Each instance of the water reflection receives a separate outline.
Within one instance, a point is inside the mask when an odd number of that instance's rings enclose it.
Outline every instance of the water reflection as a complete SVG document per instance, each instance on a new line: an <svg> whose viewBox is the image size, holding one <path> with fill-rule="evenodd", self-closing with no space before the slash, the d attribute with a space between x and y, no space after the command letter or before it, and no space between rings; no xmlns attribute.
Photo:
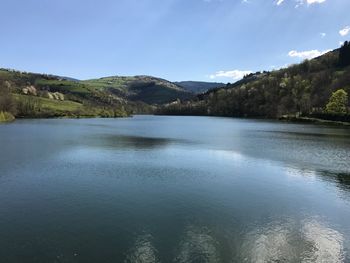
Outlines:
<svg viewBox="0 0 350 263"><path fill-rule="evenodd" d="M204 262L202 263L211 262L220 262L219 254L217 248L219 244L218 243L207 228L202 228L191 226L186 229L184 236L181 242L179 251L178 255L175 259L175 262L183 263L188 262Z"/></svg>
<svg viewBox="0 0 350 263"><path fill-rule="evenodd" d="M0 233L0 262L51 262L59 255L56 261L64 262L262 262L350 262L350 198L349 139L345 135L349 130L323 129L317 126L303 126L251 121L244 122L228 119L159 117L141 117L134 119L112 120L82 120L71 122L66 120L17 122L0 128ZM152 229L152 233L141 232L136 238L131 235L129 229ZM341 136L317 136L317 133L337 133ZM282 130L296 132L292 134L277 133ZM259 130L277 131L263 133ZM82 125L91 123L95 126Z"/></svg>
<svg viewBox="0 0 350 263"><path fill-rule="evenodd" d="M292 262L297 258L295 249L290 243L291 241L289 235L291 231L291 226L287 223L282 224L278 222L274 223L265 227L259 227L253 230L247 234L245 238L242 246L240 250L241 256L242 261L247 262Z"/></svg>
<svg viewBox="0 0 350 263"><path fill-rule="evenodd" d="M169 138L151 137L134 136L128 135L103 134L103 135L94 136L93 138L88 138L87 144L96 147L108 148L125 149L144 149L146 150L156 148L160 148L165 147L171 144L186 143L183 141Z"/></svg>
<svg viewBox="0 0 350 263"><path fill-rule="evenodd" d="M314 180L317 178L317 174L315 171L306 169L299 169L292 167L286 167L285 169L285 173L288 177L293 178L307 178L310 180Z"/></svg>
<svg viewBox="0 0 350 263"><path fill-rule="evenodd" d="M344 140L345 143L350 143L349 140L350 134L347 132L342 133L338 131L336 132L320 132L319 130L316 132L311 132L291 131L262 131L260 132L267 133L271 133L274 135L278 135L285 138L293 137L293 139L304 139L302 140L309 139L314 139L319 138L332 140L333 141L338 139L340 140Z"/></svg>
<svg viewBox="0 0 350 263"><path fill-rule="evenodd" d="M173 261L179 263L186 263L190 262L197 263L209 263L221 262L217 248L220 244L213 237L208 228L203 227L189 226L186 229L176 251L175 257ZM129 251L124 262L127 263L147 263L151 262L153 263L160 262L157 249L153 246L152 241L153 239L151 234L141 234L136 240L134 245Z"/></svg>
<svg viewBox="0 0 350 263"><path fill-rule="evenodd" d="M140 236L136 239L134 246L130 249L130 250L126 257L125 261L123 262L128 263L155 263L159 262L157 254L158 253L157 251L152 244L152 236L149 234L145 234Z"/></svg>
<svg viewBox="0 0 350 263"><path fill-rule="evenodd" d="M326 171L321 171L320 174L324 180L330 181L336 183L336 184L341 190L346 191L350 191L350 173L337 173Z"/></svg>
<svg viewBox="0 0 350 263"><path fill-rule="evenodd" d="M304 240L309 243L308 249L303 251L302 256L304 262L343 262L344 258L344 250L343 245L344 239L342 235L337 231L321 223L316 220L312 219L303 223L302 232Z"/></svg>
<svg viewBox="0 0 350 263"><path fill-rule="evenodd" d="M317 129L312 126L308 127L300 127L289 130L288 126L283 128L282 126L274 130L250 130L245 133L238 150L245 154L255 158L264 159L281 162L301 168L307 168L337 171L342 172L349 170L349 155L350 135L349 130L321 129Z"/></svg>
<svg viewBox="0 0 350 263"><path fill-rule="evenodd" d="M325 182L329 185L334 185L334 189L339 191L341 193L341 197L345 199L350 200L349 196L350 188L350 173L340 173L327 171L323 170L321 171L317 171L306 169L299 169L291 167L285 167L285 173L289 178L302 179L302 180L315 181L320 180Z"/></svg>
<svg viewBox="0 0 350 263"><path fill-rule="evenodd" d="M241 257L243 261L248 262L335 262L343 262L344 258L344 249L343 245L344 241L342 234L323 223L315 219L310 219L297 223L291 221L270 223L268 226L258 228L253 230L247 234L241 250L242 254Z"/></svg>
<svg viewBox="0 0 350 263"><path fill-rule="evenodd" d="M318 218L309 218L303 220L297 221L289 219L273 221L264 226L259 223L250 230L245 233L242 239L242 243L235 247L231 247L236 253L231 255L231 262L252 262L256 263L275 262L293 262L312 263L330 262L335 263L346 262L344 244L345 240L342 234ZM188 262L199 263L223 262L220 251L224 244L226 237L214 235L210 228L191 225L185 228L176 250L173 262L182 263ZM149 234L142 234L136 239L135 243L128 253L124 262L146 262L161 262L158 256L158 252L153 243L153 237ZM232 244L235 244L234 239L237 237L233 236Z"/></svg>

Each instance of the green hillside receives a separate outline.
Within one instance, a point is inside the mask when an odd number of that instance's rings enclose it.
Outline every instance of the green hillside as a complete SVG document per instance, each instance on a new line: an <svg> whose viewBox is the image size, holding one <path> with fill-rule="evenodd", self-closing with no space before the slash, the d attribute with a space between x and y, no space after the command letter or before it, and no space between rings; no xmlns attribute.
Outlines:
<svg viewBox="0 0 350 263"><path fill-rule="evenodd" d="M172 83L163 79L147 76L140 76L128 77L116 76L82 81L58 76L23 72L4 69L0 69L0 111L2 120L12 120L12 116L19 117L95 117L122 117L137 113L151 113L155 112L159 114L230 116L245 117L288 118L310 117L346 121L350 120L348 95L350 91L350 44L346 42L342 47L317 58L271 72L266 71L249 74L236 83L223 86L219 83L187 82ZM195 92L208 87L214 88L196 96L186 88Z"/></svg>
<svg viewBox="0 0 350 263"><path fill-rule="evenodd" d="M350 91L350 44L347 41L342 47L312 60L307 60L302 63L278 70L269 72L259 72L246 76L241 80L233 84L229 84L223 88L214 89L191 100L169 104L159 109L158 114L193 115L203 115L224 116L278 118L285 117L310 117L349 121L349 102L346 96ZM338 90L342 90L346 93L340 92L344 96L339 101L344 104L340 108L345 109L345 112L330 112L327 108L332 94Z"/></svg>
<svg viewBox="0 0 350 263"><path fill-rule="evenodd" d="M90 116L111 117L122 117L137 113L152 113L157 105L170 102L179 99L187 99L193 97L193 94L186 91L171 82L162 79L146 76L124 77L109 77L98 79L82 81L58 76L23 72L4 69L0 69L0 112L7 112L17 117L86 117ZM4 114L2 118L5 119Z"/></svg>
<svg viewBox="0 0 350 263"><path fill-rule="evenodd" d="M30 117L34 118L51 117L122 117L139 112L149 112L153 110L151 106L141 102L128 101L106 90L74 80L70 80L56 76L15 71L14 70L0 69L0 111L4 112L8 112L17 117Z"/></svg>
<svg viewBox="0 0 350 263"><path fill-rule="evenodd" d="M150 104L163 104L179 99L187 99L194 96L189 92L171 82L158 78L147 76L139 76L129 77L115 76L113 77L108 77L97 79L82 81L87 87L95 88L101 91L106 91L128 100L135 101L141 101Z"/></svg>
<svg viewBox="0 0 350 263"><path fill-rule="evenodd" d="M212 89L224 87L226 85L223 83L210 82L192 81L183 81L179 82L175 82L175 84L181 87L190 92L192 92L196 94L200 94Z"/></svg>

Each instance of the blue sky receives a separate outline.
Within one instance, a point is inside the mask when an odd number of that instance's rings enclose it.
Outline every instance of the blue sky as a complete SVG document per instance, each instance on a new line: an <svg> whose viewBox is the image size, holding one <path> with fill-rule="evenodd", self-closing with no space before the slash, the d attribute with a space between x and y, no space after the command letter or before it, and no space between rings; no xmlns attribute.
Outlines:
<svg viewBox="0 0 350 263"><path fill-rule="evenodd" d="M0 24L1 28L0 51L0 67L36 72L55 74L85 79L114 75L153 75L174 81L183 80L196 80L233 82L247 72L277 68L309 58L338 47L340 42L350 39L350 0L97 0L0 0Z"/></svg>

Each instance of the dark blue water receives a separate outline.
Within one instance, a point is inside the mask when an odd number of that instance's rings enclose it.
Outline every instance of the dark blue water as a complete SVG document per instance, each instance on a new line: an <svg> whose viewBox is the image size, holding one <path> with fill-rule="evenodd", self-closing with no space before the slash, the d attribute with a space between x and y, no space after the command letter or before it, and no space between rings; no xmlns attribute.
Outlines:
<svg viewBox="0 0 350 263"><path fill-rule="evenodd" d="M34 120L23 120L0 126L0 262L234 262L350 262L350 128L292 124L265 121L232 119L228 118L137 116L129 119Z"/></svg>

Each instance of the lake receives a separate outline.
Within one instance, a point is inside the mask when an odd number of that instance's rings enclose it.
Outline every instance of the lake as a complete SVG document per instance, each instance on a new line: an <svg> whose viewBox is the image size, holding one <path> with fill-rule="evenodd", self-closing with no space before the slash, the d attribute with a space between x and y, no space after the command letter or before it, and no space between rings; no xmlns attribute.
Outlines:
<svg viewBox="0 0 350 263"><path fill-rule="evenodd" d="M123 119L65 119L21 120L0 126L0 262L103 262L350 262L350 129L343 127L285 123L272 121L201 117L137 116Z"/></svg>

